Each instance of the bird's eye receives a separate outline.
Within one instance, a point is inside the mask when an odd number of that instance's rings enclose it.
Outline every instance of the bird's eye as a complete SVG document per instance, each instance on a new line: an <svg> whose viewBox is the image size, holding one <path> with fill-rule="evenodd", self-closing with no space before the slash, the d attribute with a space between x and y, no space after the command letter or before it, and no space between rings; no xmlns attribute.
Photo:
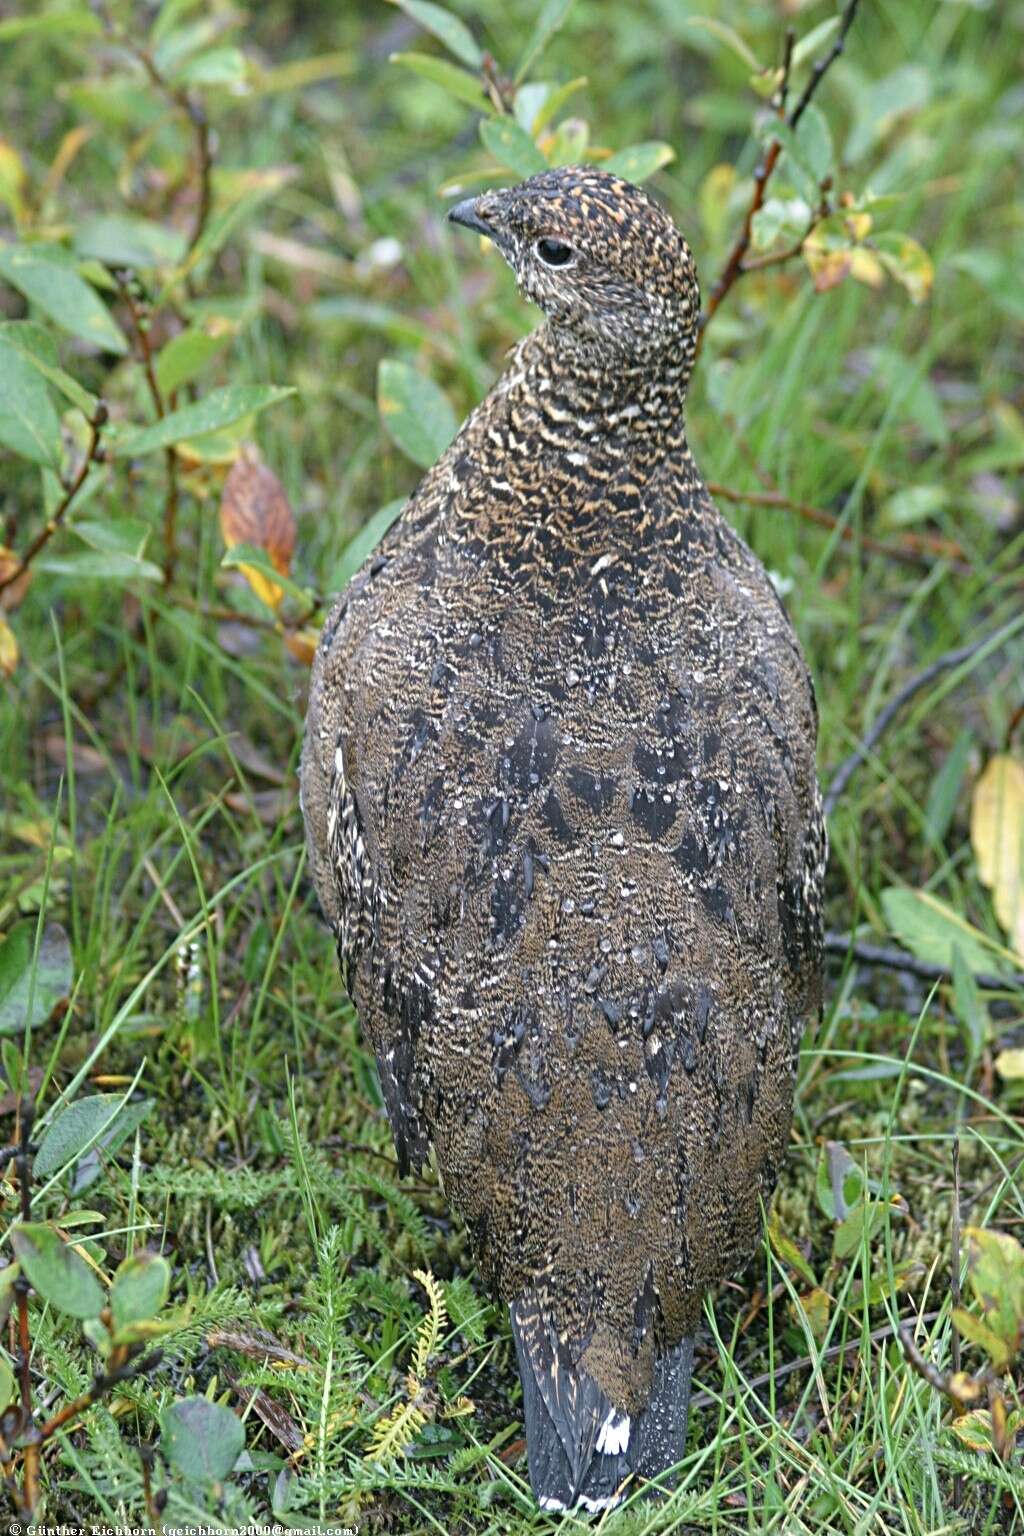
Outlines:
<svg viewBox="0 0 1024 1536"><path fill-rule="evenodd" d="M567 266L574 260L575 252L571 246L563 242L549 238L541 238L536 243L535 249L538 256L545 265L555 268Z"/></svg>

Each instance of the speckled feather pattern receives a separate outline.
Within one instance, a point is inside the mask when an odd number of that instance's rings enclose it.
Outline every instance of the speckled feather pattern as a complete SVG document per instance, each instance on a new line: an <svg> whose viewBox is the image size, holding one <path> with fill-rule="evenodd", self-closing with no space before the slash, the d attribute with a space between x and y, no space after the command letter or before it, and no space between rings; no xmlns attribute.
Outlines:
<svg viewBox="0 0 1024 1536"><path fill-rule="evenodd" d="M820 1004L824 836L815 771L816 715L811 683L794 632L762 566L714 508L687 447L682 410L699 306L694 266L682 236L645 192L594 169L568 168L476 201L525 292L546 314L330 613L314 667L302 775L309 853L322 907L337 936L344 978L376 1058L402 1168L422 1164L433 1148L447 1198L468 1225L482 1278L506 1302L526 1297L617 1410L636 1414L649 1399L655 1357L693 1331L703 1289L738 1267L753 1250L790 1133L794 1057L804 1021ZM576 257L570 271L547 271L534 252L540 236L569 242Z"/></svg>

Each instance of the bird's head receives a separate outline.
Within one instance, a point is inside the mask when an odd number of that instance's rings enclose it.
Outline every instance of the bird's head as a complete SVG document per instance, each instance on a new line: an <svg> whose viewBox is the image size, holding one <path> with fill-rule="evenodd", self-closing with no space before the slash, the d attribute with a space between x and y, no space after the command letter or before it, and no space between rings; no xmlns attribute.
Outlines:
<svg viewBox="0 0 1024 1536"><path fill-rule="evenodd" d="M699 295L695 268L689 247L665 211L642 189L610 173L591 167L567 167L543 172L512 188L488 191L460 202L449 210L448 218L490 238L512 268L522 294L540 307L567 342L598 360L641 361L674 352L684 356L692 351L699 312Z"/></svg>

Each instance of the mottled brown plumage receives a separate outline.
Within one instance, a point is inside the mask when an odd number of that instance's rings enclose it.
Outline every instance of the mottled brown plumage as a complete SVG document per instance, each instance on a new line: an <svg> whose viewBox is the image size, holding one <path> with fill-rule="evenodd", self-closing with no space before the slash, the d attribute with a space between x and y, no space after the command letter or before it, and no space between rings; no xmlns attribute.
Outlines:
<svg viewBox="0 0 1024 1536"><path fill-rule="evenodd" d="M310 862L362 1027L375 1052L402 1168L423 1163L433 1147L447 1197L468 1225L483 1280L510 1305L524 1385L532 1483L542 1501L603 1507L629 1471L651 1477L682 1455L693 1334L702 1292L749 1256L787 1144L796 1043L820 996L820 900L825 843L815 773L816 716L811 683L794 633L763 567L715 510L686 445L682 411L700 304L691 253L669 219L646 193L600 170L570 167L460 205L454 217L489 234L547 320L515 349L508 366L329 615L314 668L302 777Z"/></svg>

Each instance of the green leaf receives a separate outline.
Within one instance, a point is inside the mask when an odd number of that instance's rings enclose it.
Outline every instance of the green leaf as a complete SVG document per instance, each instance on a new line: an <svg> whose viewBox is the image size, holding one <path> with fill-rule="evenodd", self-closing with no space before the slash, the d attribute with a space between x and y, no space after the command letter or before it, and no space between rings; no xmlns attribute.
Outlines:
<svg viewBox="0 0 1024 1536"><path fill-rule="evenodd" d="M0 1327L4 1326L16 1300L15 1283L21 1272L20 1265L16 1262L7 1263L0 1271Z"/></svg>
<svg viewBox="0 0 1024 1536"><path fill-rule="evenodd" d="M82 580L102 580L121 584L139 581L159 582L164 578L161 569L153 563L115 551L84 550L41 556L35 563L36 569L53 575Z"/></svg>
<svg viewBox="0 0 1024 1536"><path fill-rule="evenodd" d="M997 1333L979 1318L965 1308L959 1307L952 1310L951 1318L961 1336L984 1349L994 1361L1001 1361L1005 1355L1005 1343Z"/></svg>
<svg viewBox="0 0 1024 1536"><path fill-rule="evenodd" d="M31 15L16 16L0 21L0 42L5 42L28 35L59 35L65 38L76 36L101 36L102 27L99 17L92 13L85 4L66 7L57 7Z"/></svg>
<svg viewBox="0 0 1024 1536"><path fill-rule="evenodd" d="M954 1002L958 1018L963 1026L967 1041L969 1061L973 1064L979 1057L990 1035L991 1026L987 1010L983 1005L977 985L966 963L959 942L954 942L952 949L953 964Z"/></svg>
<svg viewBox="0 0 1024 1536"><path fill-rule="evenodd" d="M167 1461L188 1480L195 1482L222 1482L231 1471L245 1444L244 1426L231 1410L201 1397L191 1397L173 1403L162 1413L160 1448Z"/></svg>
<svg viewBox="0 0 1024 1536"><path fill-rule="evenodd" d="M772 1207L769 1215L767 1228L770 1245L777 1258L785 1265L799 1275L813 1288L816 1284L816 1278L813 1270L794 1240L782 1230L780 1218L777 1207Z"/></svg>
<svg viewBox="0 0 1024 1536"><path fill-rule="evenodd" d="M865 1195L865 1182L863 1172L841 1143L827 1140L822 1149L816 1176L816 1189L819 1206L827 1217L838 1222L844 1220L853 1208L863 1200Z"/></svg>
<svg viewBox="0 0 1024 1536"><path fill-rule="evenodd" d="M265 549L244 543L240 543L225 551L220 563L224 568L251 568L256 570L270 582L283 590L305 607L311 607L311 594L292 580L272 563Z"/></svg>
<svg viewBox="0 0 1024 1536"><path fill-rule="evenodd" d="M924 248L912 237L894 232L882 232L876 236L873 243L881 262L892 277L904 287L913 304L923 303L930 295L934 279L933 263Z"/></svg>
<svg viewBox="0 0 1024 1536"><path fill-rule="evenodd" d="M959 735L930 786L925 809L925 825L929 837L933 842L940 843L944 840L954 815L960 790L967 768L973 744L973 736L970 730L964 730Z"/></svg>
<svg viewBox="0 0 1024 1536"><path fill-rule="evenodd" d="M113 1126L120 1110L124 1108L123 1096L115 1094L99 1094L71 1102L57 1115L44 1134L34 1160L33 1169L37 1176L44 1178L73 1162L85 1151L99 1140L103 1132Z"/></svg>
<svg viewBox="0 0 1024 1536"><path fill-rule="evenodd" d="M455 435L459 423L448 399L435 383L410 365L393 359L383 359L378 368L378 406L383 425L397 446L422 468L430 467L447 447Z"/></svg>
<svg viewBox="0 0 1024 1536"><path fill-rule="evenodd" d="M588 84L588 76L579 76L553 89L545 88L543 100L529 121L524 122L519 113L519 102L528 88L524 87L517 92L516 101L517 118L531 135L537 135L551 121L571 97Z"/></svg>
<svg viewBox="0 0 1024 1536"><path fill-rule="evenodd" d="M858 1251L864 1243L869 1242L875 1237L883 1224L887 1208L885 1200L867 1200L859 1204L840 1222L835 1231L833 1242L833 1254L838 1259L848 1258Z"/></svg>
<svg viewBox="0 0 1024 1536"><path fill-rule="evenodd" d="M538 18L515 73L514 81L517 86L524 79L535 61L558 30L563 26L575 0L546 0Z"/></svg>
<svg viewBox="0 0 1024 1536"><path fill-rule="evenodd" d="M968 1242L968 1275L972 1290L983 1315L984 1324L995 1336L1001 1346L997 1352L988 1342L983 1346L991 1352L993 1369L1001 1373L1008 1369L1019 1350L1024 1336L1024 1247L1009 1234L969 1226L965 1231Z"/></svg>
<svg viewBox="0 0 1024 1536"><path fill-rule="evenodd" d="M184 257L185 239L181 234L153 221L124 215L104 215L85 220L77 229L74 236L75 248L79 256L99 261L112 267L129 267L143 270L162 265L174 265Z"/></svg>
<svg viewBox="0 0 1024 1536"><path fill-rule="evenodd" d="M492 108L479 78L442 59L413 52L392 54L389 61L403 67L441 87L450 95L481 112L490 112Z"/></svg>
<svg viewBox="0 0 1024 1536"><path fill-rule="evenodd" d="M73 532L94 550L121 554L136 563L140 560L151 533L150 526L141 519L115 516L99 520L85 519L74 522Z"/></svg>
<svg viewBox="0 0 1024 1536"><path fill-rule="evenodd" d="M526 132L514 119L507 117L482 119L479 125L480 137L485 147L494 158L525 179L548 168L543 155Z"/></svg>
<svg viewBox="0 0 1024 1536"><path fill-rule="evenodd" d="M973 973L991 971L997 961L1005 959L1004 953L961 916L929 893L903 888L888 888L881 893L882 910L892 933L919 959L951 969L953 944L959 945L965 962Z"/></svg>
<svg viewBox="0 0 1024 1536"><path fill-rule="evenodd" d="M11 1368L6 1359L0 1357L0 1414L4 1411L12 1401L15 1395L15 1379Z"/></svg>
<svg viewBox="0 0 1024 1536"><path fill-rule="evenodd" d="M393 0L408 16L440 40L461 63L477 71L483 63L483 55L469 29L462 20L431 0Z"/></svg>
<svg viewBox="0 0 1024 1536"><path fill-rule="evenodd" d="M837 15L828 18L813 28L798 41L794 47L791 62L791 69L794 70L800 67L804 61L816 52L840 26L841 18Z"/></svg>
<svg viewBox="0 0 1024 1536"><path fill-rule="evenodd" d="M603 163L603 169L632 182L642 182L675 159L675 152L666 142L648 141L619 150Z"/></svg>
<svg viewBox="0 0 1024 1536"><path fill-rule="evenodd" d="M397 498L376 511L347 545L334 571L331 586L332 591L339 592L345 587L384 536L406 504L406 498Z"/></svg>
<svg viewBox="0 0 1024 1536"><path fill-rule="evenodd" d="M161 348L155 363L155 375L160 389L165 398L200 375L208 363L225 345L229 338L227 334L213 336L200 329L190 328L176 335Z"/></svg>
<svg viewBox="0 0 1024 1536"><path fill-rule="evenodd" d="M25 1069L21 1048L15 1045L12 1039L4 1038L0 1043L0 1057L3 1063L4 1075L9 1091L16 1095L24 1092L26 1084Z"/></svg>
<svg viewBox="0 0 1024 1536"><path fill-rule="evenodd" d="M712 17L688 17L688 25L707 30L728 47L742 62L750 70L763 73L763 67L750 47L734 28Z"/></svg>
<svg viewBox="0 0 1024 1536"><path fill-rule="evenodd" d="M24 1273L40 1297L60 1312L82 1319L98 1317L106 1302L105 1293L89 1268L74 1250L59 1237L52 1227L41 1223L19 1223L10 1228L10 1238L12 1247Z"/></svg>
<svg viewBox="0 0 1024 1536"><path fill-rule="evenodd" d="M187 439L197 438L222 429L246 416L263 410L295 394L294 388L265 385L236 385L219 389L197 402L173 411L151 426L119 438L111 445L115 455L136 457L162 449Z"/></svg>
<svg viewBox="0 0 1024 1536"><path fill-rule="evenodd" d="M61 463L60 424L45 383L38 370L13 347L9 345L0 332L0 443L21 458L59 472Z"/></svg>
<svg viewBox="0 0 1024 1536"><path fill-rule="evenodd" d="M33 983L33 953L35 942L36 922L34 918L15 923L0 944L0 1034L21 1034L26 1027L34 1028L47 1021L57 1006L66 1000L70 993L73 976L72 956L66 932L56 923L47 924L42 932Z"/></svg>
<svg viewBox="0 0 1024 1536"><path fill-rule="evenodd" d="M52 336L42 327L31 321L16 321L0 324L0 339L14 350L42 376L89 418L94 416L98 400L56 365L58 356Z"/></svg>
<svg viewBox="0 0 1024 1536"><path fill-rule="evenodd" d="M126 339L93 289L79 274L72 259L59 247L36 245L0 246L0 275L59 326L79 338L105 351L122 354L129 350Z"/></svg>
<svg viewBox="0 0 1024 1536"><path fill-rule="evenodd" d="M192 57L174 75L176 82L189 87L213 86L228 87L245 85L249 68L245 56L236 46L225 45L209 49Z"/></svg>
<svg viewBox="0 0 1024 1536"><path fill-rule="evenodd" d="M166 1301L170 1286L171 1270L167 1260L158 1254L145 1251L126 1257L115 1273L110 1294L110 1303L115 1333L133 1324L154 1318Z"/></svg>

